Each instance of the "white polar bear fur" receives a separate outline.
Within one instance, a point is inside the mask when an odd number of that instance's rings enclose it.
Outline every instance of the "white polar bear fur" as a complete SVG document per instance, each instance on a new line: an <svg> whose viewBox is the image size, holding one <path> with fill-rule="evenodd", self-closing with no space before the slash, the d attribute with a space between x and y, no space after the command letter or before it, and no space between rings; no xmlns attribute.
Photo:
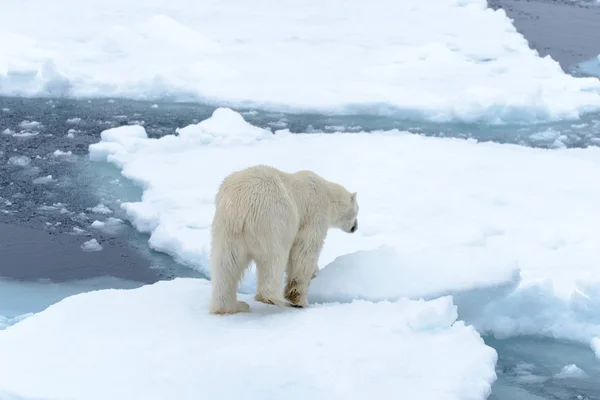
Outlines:
<svg viewBox="0 0 600 400"><path fill-rule="evenodd" d="M249 304L237 300L237 288L245 270L252 260L256 263L257 281L256 301L279 306L289 305L306 308L309 283L318 269L318 259L329 228L338 228L349 233L357 231L358 206L355 193L351 193L339 184L331 182L310 171L287 173L269 166L257 165L231 174L224 179L216 196L216 208L211 230L212 238L210 259L212 294L210 308L211 314L229 314L249 311ZM287 280L283 289L283 278L287 271Z"/></svg>

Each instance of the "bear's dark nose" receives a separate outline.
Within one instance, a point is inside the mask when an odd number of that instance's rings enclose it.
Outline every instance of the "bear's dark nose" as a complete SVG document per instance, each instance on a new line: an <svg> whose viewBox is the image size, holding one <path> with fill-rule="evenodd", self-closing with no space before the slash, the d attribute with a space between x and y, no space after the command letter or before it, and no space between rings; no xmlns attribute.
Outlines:
<svg viewBox="0 0 600 400"><path fill-rule="evenodd" d="M358 225L358 221L356 220L350 231L352 233L354 233L357 229Z"/></svg>

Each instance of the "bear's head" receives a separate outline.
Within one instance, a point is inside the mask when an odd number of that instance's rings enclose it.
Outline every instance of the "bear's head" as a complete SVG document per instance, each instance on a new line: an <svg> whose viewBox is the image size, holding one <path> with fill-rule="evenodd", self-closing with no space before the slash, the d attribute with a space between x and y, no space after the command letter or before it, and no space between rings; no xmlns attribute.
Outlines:
<svg viewBox="0 0 600 400"><path fill-rule="evenodd" d="M335 205L335 214L332 223L332 225L348 233L354 233L358 228L358 219L357 219L359 208L357 201L357 192L351 193L345 190L340 192L340 197Z"/></svg>

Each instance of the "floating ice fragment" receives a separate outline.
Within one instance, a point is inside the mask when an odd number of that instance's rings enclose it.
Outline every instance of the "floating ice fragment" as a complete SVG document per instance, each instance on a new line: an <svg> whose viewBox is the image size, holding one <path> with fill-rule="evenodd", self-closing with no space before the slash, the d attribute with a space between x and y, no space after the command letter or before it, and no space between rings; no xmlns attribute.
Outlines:
<svg viewBox="0 0 600 400"><path fill-rule="evenodd" d="M111 214L112 212L112 210L102 203L100 203L94 207L88 208L86 209L89 211L99 214Z"/></svg>
<svg viewBox="0 0 600 400"><path fill-rule="evenodd" d="M42 184L42 185L51 183L55 181L52 175L48 175L46 176L37 178L33 180L33 184Z"/></svg>
<svg viewBox="0 0 600 400"><path fill-rule="evenodd" d="M85 242L81 245L82 250L86 251L87 252L92 252L101 251L103 248L98 242L95 238Z"/></svg>
<svg viewBox="0 0 600 400"><path fill-rule="evenodd" d="M32 129L41 128L42 126L41 122L35 121L24 120L18 125L23 129Z"/></svg>
<svg viewBox="0 0 600 400"><path fill-rule="evenodd" d="M60 150L56 150L53 154L55 157L66 156L72 156L72 152L70 151L65 152Z"/></svg>
<svg viewBox="0 0 600 400"><path fill-rule="evenodd" d="M118 218L110 217L105 221L101 221L95 220L91 225L91 227L98 229L106 233L111 234L115 234L122 230L124 226L123 221Z"/></svg>
<svg viewBox="0 0 600 400"><path fill-rule="evenodd" d="M571 364L563 367L563 368L559 373L555 375L555 377L560 379L569 378L584 378L588 376L587 373L580 368L576 365L575 364Z"/></svg>
<svg viewBox="0 0 600 400"><path fill-rule="evenodd" d="M13 156L8 159L8 164L17 166L21 167L25 167L31 164L31 159L27 156L21 155L19 156Z"/></svg>

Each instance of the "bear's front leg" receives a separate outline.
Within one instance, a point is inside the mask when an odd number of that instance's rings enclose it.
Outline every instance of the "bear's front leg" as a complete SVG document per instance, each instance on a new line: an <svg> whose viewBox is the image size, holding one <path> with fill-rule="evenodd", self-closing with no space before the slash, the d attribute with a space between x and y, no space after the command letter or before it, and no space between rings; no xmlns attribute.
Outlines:
<svg viewBox="0 0 600 400"><path fill-rule="evenodd" d="M299 235L291 249L287 269L287 281L284 293L285 298L290 301L292 306L300 308L308 306L308 290L310 281L315 275L318 268L318 260L324 239L324 235L317 232L304 232L305 234Z"/></svg>

